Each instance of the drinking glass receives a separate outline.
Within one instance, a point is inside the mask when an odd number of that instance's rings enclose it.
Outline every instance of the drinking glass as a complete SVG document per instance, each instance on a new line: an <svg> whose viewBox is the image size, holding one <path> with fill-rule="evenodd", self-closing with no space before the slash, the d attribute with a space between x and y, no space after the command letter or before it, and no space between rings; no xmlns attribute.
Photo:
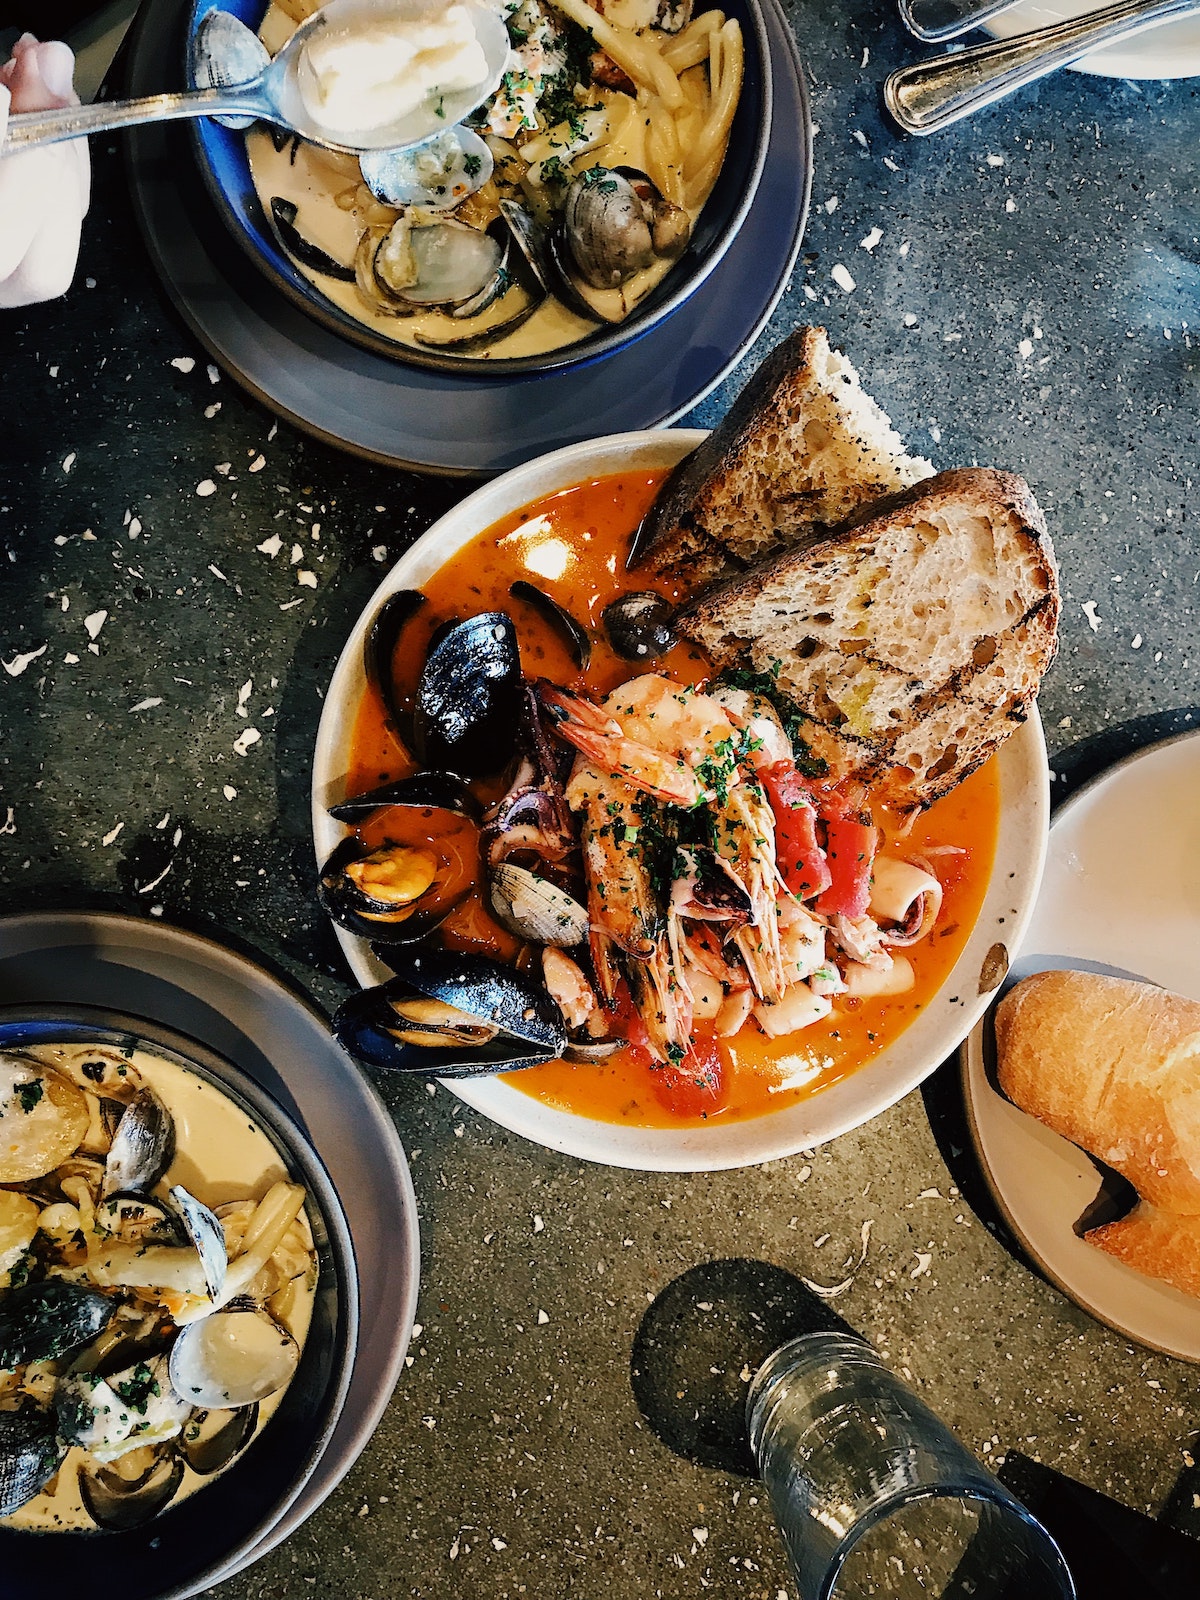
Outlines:
<svg viewBox="0 0 1200 1600"><path fill-rule="evenodd" d="M966 1449L926 1405L883 1364L862 1340L839 1333L807 1333L776 1350L757 1373L746 1401L751 1443L789 1554L802 1600L932 1600L1075 1600L1075 1587L1060 1550L1041 1524Z"/></svg>

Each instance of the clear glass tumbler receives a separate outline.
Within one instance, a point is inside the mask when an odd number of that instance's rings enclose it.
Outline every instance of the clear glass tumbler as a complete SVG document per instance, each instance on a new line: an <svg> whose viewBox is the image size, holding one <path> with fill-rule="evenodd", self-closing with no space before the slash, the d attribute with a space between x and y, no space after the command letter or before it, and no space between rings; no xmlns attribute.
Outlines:
<svg viewBox="0 0 1200 1600"><path fill-rule="evenodd" d="M1075 1600L1075 1587L1060 1550L1041 1524L964 1447L929 1408L856 1337L820 1332L806 1334L777 1349L756 1375L746 1402L751 1443L791 1560L801 1600L931 1600Z"/></svg>

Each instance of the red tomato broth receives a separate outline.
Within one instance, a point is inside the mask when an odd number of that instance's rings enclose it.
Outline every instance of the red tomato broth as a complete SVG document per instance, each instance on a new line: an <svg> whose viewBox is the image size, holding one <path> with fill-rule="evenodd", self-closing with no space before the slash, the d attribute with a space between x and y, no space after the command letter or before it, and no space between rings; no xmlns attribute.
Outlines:
<svg viewBox="0 0 1200 1600"><path fill-rule="evenodd" d="M769 1040L751 1021L733 1038L718 1041L724 1084L722 1105L686 1116L670 1110L642 1053L626 1047L600 1064L548 1063L507 1076L510 1085L552 1106L603 1121L655 1128L754 1118L794 1104L845 1078L886 1049L930 1002L957 960L982 907L994 857L1001 790L994 760L921 815L902 839L894 815L876 811L881 853L921 857L929 847L955 845L965 853L935 856L945 896L937 923L929 937L905 951L916 972L915 988L893 998L837 999L830 1017L785 1039ZM635 473L602 478L561 491L511 515L478 535L422 587L427 602L400 635L394 662L398 683L414 687L430 636L440 622L489 610L507 610L518 628L523 671L599 697L642 671L660 672L682 683L702 683L712 671L704 652L684 644L645 668L620 659L607 644L600 617L605 605L622 593L653 587L675 602L685 597L682 588L624 571L630 539L666 473ZM415 764L388 727L374 691L367 691L353 726L346 791L353 794L416 769ZM441 929L447 944L515 960L520 943L492 920L478 889ZM589 670L581 673L560 637L527 602L511 599L508 587L520 577L540 587L589 628L594 646ZM489 800L503 792L503 779L475 786Z"/></svg>

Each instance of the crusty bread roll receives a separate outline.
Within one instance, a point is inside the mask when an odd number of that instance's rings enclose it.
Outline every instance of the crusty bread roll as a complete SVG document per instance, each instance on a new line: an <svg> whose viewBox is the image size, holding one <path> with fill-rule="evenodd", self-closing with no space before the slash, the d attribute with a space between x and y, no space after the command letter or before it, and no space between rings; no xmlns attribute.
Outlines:
<svg viewBox="0 0 1200 1600"><path fill-rule="evenodd" d="M1200 1217L1183 1215L1139 1203L1127 1216L1086 1233L1086 1240L1143 1274L1164 1280L1187 1294L1200 1297Z"/></svg>
<svg viewBox="0 0 1200 1600"><path fill-rule="evenodd" d="M1123 1221L1087 1236L1123 1259L1162 1236L1168 1225L1140 1216L1150 1208L1200 1219L1200 1003L1152 986L1083 971L1053 969L1024 979L999 1003L995 1018L999 1085L1008 1099L1130 1180L1144 1204ZM1189 1231L1193 1244L1200 1238L1199 1221Z"/></svg>

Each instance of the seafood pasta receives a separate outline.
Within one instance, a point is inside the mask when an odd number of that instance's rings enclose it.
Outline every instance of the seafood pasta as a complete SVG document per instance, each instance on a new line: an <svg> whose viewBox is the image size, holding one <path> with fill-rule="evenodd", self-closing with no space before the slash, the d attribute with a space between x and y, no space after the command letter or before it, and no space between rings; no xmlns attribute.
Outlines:
<svg viewBox="0 0 1200 1600"><path fill-rule="evenodd" d="M336 306L380 335L407 346L474 359L527 356L561 348L628 317L681 257L722 166L743 80L744 48L739 22L716 9L692 14L691 0L498 0L512 44L511 67L495 95L477 114L413 150L374 152L360 160L308 145L256 124L246 135L251 172L266 216L298 269ZM276 52L317 0L279 0L268 8L260 36Z"/></svg>
<svg viewBox="0 0 1200 1600"><path fill-rule="evenodd" d="M272 1416L297 1370L312 1314L318 1267L302 1186L290 1181L274 1144L243 1108L202 1077L130 1041L128 1045L77 1043L42 1044L0 1054L0 1525L35 1531L121 1531L138 1527L200 1488L237 1459Z"/></svg>
<svg viewBox="0 0 1200 1600"><path fill-rule="evenodd" d="M587 483L538 503L481 534L417 593L394 595L377 618L367 658L372 683L350 742L346 804L333 811L353 829L322 875L322 898L334 917L366 938L397 978L350 1001L338 1018L342 1039L375 1065L450 1074L513 1068L512 1086L578 1113L650 1126L747 1117L774 1111L847 1075L884 1049L924 1006L955 962L979 911L991 866L998 814L998 780L987 766L927 811L903 819L874 804L868 790L827 783L773 697L771 678L716 677L701 650L675 643L665 620L679 596L669 586L639 591L623 567L629 539L660 485L659 475L639 474ZM484 682L462 729L451 726Z"/></svg>

